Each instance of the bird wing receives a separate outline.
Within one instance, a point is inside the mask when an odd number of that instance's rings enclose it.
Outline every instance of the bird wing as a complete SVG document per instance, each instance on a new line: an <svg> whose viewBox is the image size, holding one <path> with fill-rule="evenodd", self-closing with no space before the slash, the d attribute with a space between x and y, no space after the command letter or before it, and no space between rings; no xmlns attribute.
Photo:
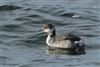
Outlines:
<svg viewBox="0 0 100 67"><path fill-rule="evenodd" d="M81 38L77 36L70 33L68 33L63 36L59 36L57 37L58 41L65 40L69 40L76 41L80 41Z"/></svg>

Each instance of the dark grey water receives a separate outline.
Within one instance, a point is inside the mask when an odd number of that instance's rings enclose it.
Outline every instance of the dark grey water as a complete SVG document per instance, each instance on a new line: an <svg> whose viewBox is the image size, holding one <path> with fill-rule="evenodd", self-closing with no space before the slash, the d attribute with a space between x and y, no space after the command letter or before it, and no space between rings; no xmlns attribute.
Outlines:
<svg viewBox="0 0 100 67"><path fill-rule="evenodd" d="M1 67L99 67L100 65L100 0L2 0L0 4L0 32L0 44L1 42L0 50L1 54L0 55L0 59ZM84 55L76 55L78 56L72 55L51 55L46 53L46 48L45 50L46 42L45 44L46 34L40 32L42 25L46 23L50 23L55 25L58 33L65 32L71 32L84 38L86 46L86 54Z"/></svg>

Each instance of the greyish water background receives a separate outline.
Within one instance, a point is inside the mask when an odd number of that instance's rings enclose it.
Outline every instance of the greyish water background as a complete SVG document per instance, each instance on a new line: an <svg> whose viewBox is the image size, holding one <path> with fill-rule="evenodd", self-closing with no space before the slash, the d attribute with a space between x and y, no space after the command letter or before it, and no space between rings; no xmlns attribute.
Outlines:
<svg viewBox="0 0 100 67"><path fill-rule="evenodd" d="M1 0L0 7L0 32L1 30L0 35L0 50L1 54L0 55L0 59L1 67L99 67L100 65L100 0ZM39 31L45 23L50 23L55 25L58 33L65 32L71 32L84 38L84 39L86 46L86 54L84 55L76 55L78 56L72 55L53 55L47 54L45 48L46 44L45 41L47 34L43 33Z"/></svg>

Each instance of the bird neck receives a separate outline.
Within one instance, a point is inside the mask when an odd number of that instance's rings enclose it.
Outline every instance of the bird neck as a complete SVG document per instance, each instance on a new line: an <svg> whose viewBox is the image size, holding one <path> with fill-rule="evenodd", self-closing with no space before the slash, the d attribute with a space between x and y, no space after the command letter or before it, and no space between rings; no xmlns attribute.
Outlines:
<svg viewBox="0 0 100 67"><path fill-rule="evenodd" d="M48 34L46 41L47 45L52 46L50 45L54 42L52 38L54 38L56 36L56 32L54 28L54 30Z"/></svg>
<svg viewBox="0 0 100 67"><path fill-rule="evenodd" d="M56 36L56 33L55 28L53 31L49 33L50 37L52 37Z"/></svg>

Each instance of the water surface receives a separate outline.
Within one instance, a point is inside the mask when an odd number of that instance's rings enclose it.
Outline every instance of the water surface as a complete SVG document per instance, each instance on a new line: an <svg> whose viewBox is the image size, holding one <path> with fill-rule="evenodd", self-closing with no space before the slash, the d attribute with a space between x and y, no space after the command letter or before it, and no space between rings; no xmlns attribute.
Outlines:
<svg viewBox="0 0 100 67"><path fill-rule="evenodd" d="M0 41L1 45L0 47L1 53L0 58L1 62L0 62L2 67L99 67L100 65L100 18L100 1L98 0L55 0L11 0L2 0L0 4L0 21L1 19L0 28ZM45 47L46 45L45 41L47 34L43 33L39 31L45 23L49 23L54 24L56 28L58 33L65 32L71 32L82 37L84 39L86 46L86 54L84 55L69 55L65 54L61 55L55 55L47 54L46 51Z"/></svg>

